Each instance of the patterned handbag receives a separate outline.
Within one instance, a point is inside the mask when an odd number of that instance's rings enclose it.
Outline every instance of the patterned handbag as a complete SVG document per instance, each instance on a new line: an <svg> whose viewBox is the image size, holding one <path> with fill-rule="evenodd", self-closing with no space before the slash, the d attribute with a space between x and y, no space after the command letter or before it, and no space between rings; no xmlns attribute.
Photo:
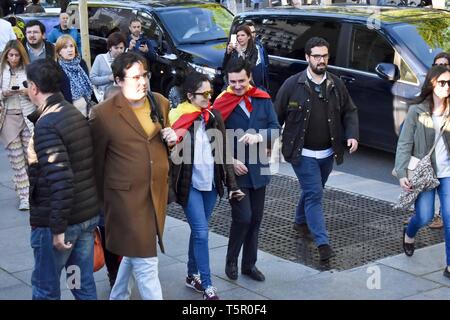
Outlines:
<svg viewBox="0 0 450 320"><path fill-rule="evenodd" d="M408 209L412 207L416 200L418 196L422 191L431 190L437 187L440 183L437 177L432 165L431 156L435 148L438 141L441 137L444 129L444 126L443 126L438 136L429 152L418 162L414 170L412 171L411 176L407 175L411 184L412 189L411 193L404 190L400 194L398 202L393 208L400 209Z"/></svg>

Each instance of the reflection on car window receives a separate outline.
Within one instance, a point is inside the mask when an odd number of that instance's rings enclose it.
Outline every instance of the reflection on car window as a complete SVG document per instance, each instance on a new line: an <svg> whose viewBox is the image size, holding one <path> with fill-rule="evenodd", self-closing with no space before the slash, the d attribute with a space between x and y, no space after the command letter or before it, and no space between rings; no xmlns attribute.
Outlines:
<svg viewBox="0 0 450 320"><path fill-rule="evenodd" d="M295 19L278 19L274 20L266 19L262 20L256 19L252 21L254 22L259 37L270 55L274 55L282 57L286 57L294 59L305 60L305 45L308 40L315 36L321 37L327 40L330 44L330 57L329 64L335 64L336 52L337 49L335 45L338 41L338 37L340 30L340 24L331 22L313 21L299 21Z"/></svg>
<svg viewBox="0 0 450 320"><path fill-rule="evenodd" d="M406 82L408 82L416 84L419 82L417 78L412 71L409 66L405 63L403 59L401 59L400 66L400 80Z"/></svg>
<svg viewBox="0 0 450 320"><path fill-rule="evenodd" d="M127 35L128 32L128 26L131 19L135 16L132 11L128 9L118 8L111 8L93 7L88 8L88 22L90 34L97 36L106 38L113 32L120 31Z"/></svg>
<svg viewBox="0 0 450 320"><path fill-rule="evenodd" d="M165 10L158 13L163 23L176 43L185 43L200 42L219 39L223 39L228 37L229 31L233 17L227 10L220 6L216 5L206 5L188 8Z"/></svg>
<svg viewBox="0 0 450 320"><path fill-rule="evenodd" d="M380 35L375 31L367 29L366 26L354 26L353 29L350 57L349 63L349 67L357 70L375 73L375 68L380 62L393 63L395 52L392 46Z"/></svg>

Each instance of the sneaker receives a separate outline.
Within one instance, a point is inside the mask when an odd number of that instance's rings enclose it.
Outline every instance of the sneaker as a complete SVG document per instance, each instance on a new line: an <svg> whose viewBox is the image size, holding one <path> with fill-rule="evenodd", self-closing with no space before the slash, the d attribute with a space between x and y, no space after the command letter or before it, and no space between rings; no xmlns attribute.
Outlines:
<svg viewBox="0 0 450 320"><path fill-rule="evenodd" d="M436 215L435 217L434 215L433 221L427 226L431 229L439 229L443 227L443 223L442 218L440 215Z"/></svg>
<svg viewBox="0 0 450 320"><path fill-rule="evenodd" d="M204 290L203 295L203 299L206 300L219 300L219 296L218 298L216 291L217 293L217 288L216 288L212 286L209 286Z"/></svg>
<svg viewBox="0 0 450 320"><path fill-rule="evenodd" d="M450 270L449 272L448 267L446 267L443 273L444 276L448 278L450 278Z"/></svg>
<svg viewBox="0 0 450 320"><path fill-rule="evenodd" d="M185 285L190 288L200 293L204 292L204 290L202 286L200 276L197 274L193 275L188 275L186 278L186 280Z"/></svg>
<svg viewBox="0 0 450 320"><path fill-rule="evenodd" d="M29 210L29 201L26 199L21 199L19 205L18 209L22 211L25 211Z"/></svg>

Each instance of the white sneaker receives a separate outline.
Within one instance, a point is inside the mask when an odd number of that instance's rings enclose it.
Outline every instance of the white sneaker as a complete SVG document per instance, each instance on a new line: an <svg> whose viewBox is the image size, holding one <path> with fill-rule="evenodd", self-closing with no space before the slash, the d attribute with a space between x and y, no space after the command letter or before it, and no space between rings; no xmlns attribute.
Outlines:
<svg viewBox="0 0 450 320"><path fill-rule="evenodd" d="M19 206L19 210L24 211L30 210L29 209L29 201L26 199L21 199L20 202Z"/></svg>

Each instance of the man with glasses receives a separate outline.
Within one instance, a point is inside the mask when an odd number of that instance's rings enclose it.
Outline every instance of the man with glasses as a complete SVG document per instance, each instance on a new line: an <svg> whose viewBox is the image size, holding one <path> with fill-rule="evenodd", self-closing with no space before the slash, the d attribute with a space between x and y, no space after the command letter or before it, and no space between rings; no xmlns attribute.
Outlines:
<svg viewBox="0 0 450 320"><path fill-rule="evenodd" d="M31 20L26 24L25 29L25 36L26 38L24 42L29 57L30 63L38 59L49 58L54 60L55 52L54 45L44 39L46 29L44 25L40 21L36 20Z"/></svg>
<svg viewBox="0 0 450 320"><path fill-rule="evenodd" d="M251 21L245 23L250 29L253 41L258 52L258 56L255 67L252 70L252 78L255 85L267 91L269 90L269 81L268 77L269 59L268 55L263 45L257 37L256 29L254 23Z"/></svg>
<svg viewBox="0 0 450 320"><path fill-rule="evenodd" d="M281 87L276 98L275 106L280 124L285 126L282 137L282 153L286 161L291 163L303 190L297 207L294 228L305 238L313 238L318 248L320 261L327 261L335 255L330 245L325 223L322 201L323 189L333 166L333 159L340 165L343 161L344 149L342 143L344 139L350 153L356 152L358 145L358 139L359 135L357 110L342 80L327 71L329 56L329 44L324 38L314 37L307 41L305 48L305 57L308 64L307 69L288 78Z"/></svg>
<svg viewBox="0 0 450 320"><path fill-rule="evenodd" d="M111 98L101 103L92 109L90 122L94 139L95 169L99 197L103 203L105 215L106 247L110 252L123 257L110 296L112 300L129 298L128 283L133 272L142 300L162 300L162 293L158 275L157 241L164 253L162 241L168 196L169 165L167 148L175 145L177 138L175 133L168 125L169 101L161 95L149 92L149 76L146 58L137 53L129 52L116 57L111 66L116 84L120 87L120 91Z"/></svg>

